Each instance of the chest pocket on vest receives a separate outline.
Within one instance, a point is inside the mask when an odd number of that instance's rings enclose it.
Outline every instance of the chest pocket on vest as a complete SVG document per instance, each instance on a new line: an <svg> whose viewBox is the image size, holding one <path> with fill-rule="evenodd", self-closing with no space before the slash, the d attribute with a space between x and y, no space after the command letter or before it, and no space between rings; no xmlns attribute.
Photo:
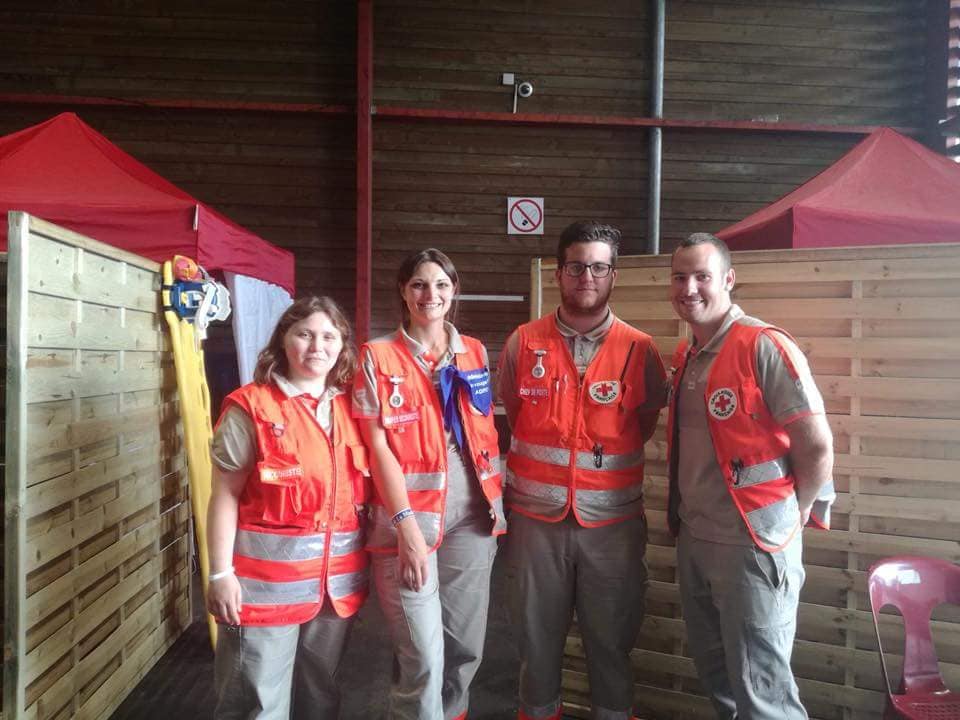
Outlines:
<svg viewBox="0 0 960 720"><path fill-rule="evenodd" d="M286 418L281 414L268 413L262 410L257 410L262 458L257 464L259 478L263 520L269 523L285 525L295 524L302 511L302 484L304 480L304 472L299 459L299 446L287 426Z"/></svg>
<svg viewBox="0 0 960 720"><path fill-rule="evenodd" d="M586 388L587 401L590 415L586 418L587 432L594 439L605 438L609 440L625 439L626 434L634 431L639 432L637 409L645 399L645 389L641 383L622 383L618 380L601 381L591 381Z"/></svg>
<svg viewBox="0 0 960 720"><path fill-rule="evenodd" d="M518 361L517 392L521 401L521 412L517 422L535 431L547 428L557 428L559 420L557 416L559 404L559 394L564 391L575 392L575 388L571 389L561 382L558 353L554 345L541 342L528 341L521 349ZM546 350L546 353L538 357L537 352ZM543 369L542 375L538 367Z"/></svg>
<svg viewBox="0 0 960 720"><path fill-rule="evenodd" d="M740 405L735 412L741 412L745 414L755 421L761 421L770 417L770 415L763 398L762 392L758 385L752 380L747 380L742 382L738 389L738 400Z"/></svg>
<svg viewBox="0 0 960 720"><path fill-rule="evenodd" d="M428 404L431 400L423 396L420 387L420 377L411 377L410 372L421 372L416 368L403 366L395 367L387 365L378 369L378 388L381 423L386 432L390 446L400 463L417 463L426 460L424 455L428 446L424 439L426 420L425 415L432 410ZM392 382L391 379L403 378L401 382Z"/></svg>

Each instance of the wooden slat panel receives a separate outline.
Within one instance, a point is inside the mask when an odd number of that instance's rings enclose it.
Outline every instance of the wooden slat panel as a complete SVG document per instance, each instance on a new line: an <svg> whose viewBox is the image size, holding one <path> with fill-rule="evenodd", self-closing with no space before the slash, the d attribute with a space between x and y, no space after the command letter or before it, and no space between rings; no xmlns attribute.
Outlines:
<svg viewBox="0 0 960 720"><path fill-rule="evenodd" d="M28 463L15 471L24 524L14 541L22 554L18 619L25 639L9 646L18 656L16 681L25 689L18 717L52 716L103 717L189 622L187 494L170 350L160 323L156 265L39 221L23 242L27 268L22 277L33 283L18 321L26 341L16 360L23 375L22 418L17 424ZM105 293L95 293L96 284L108 276L116 280Z"/></svg>

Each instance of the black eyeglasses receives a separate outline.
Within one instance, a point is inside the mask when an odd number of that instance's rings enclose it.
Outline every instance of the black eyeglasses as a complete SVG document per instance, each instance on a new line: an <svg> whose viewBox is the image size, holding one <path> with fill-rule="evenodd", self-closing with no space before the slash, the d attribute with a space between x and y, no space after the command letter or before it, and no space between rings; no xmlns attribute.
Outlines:
<svg viewBox="0 0 960 720"><path fill-rule="evenodd" d="M608 276L613 268L613 265L607 263L597 262L588 265L580 262L567 262L562 265L562 269L565 274L572 277L579 277L589 268L591 275L595 278L604 278Z"/></svg>

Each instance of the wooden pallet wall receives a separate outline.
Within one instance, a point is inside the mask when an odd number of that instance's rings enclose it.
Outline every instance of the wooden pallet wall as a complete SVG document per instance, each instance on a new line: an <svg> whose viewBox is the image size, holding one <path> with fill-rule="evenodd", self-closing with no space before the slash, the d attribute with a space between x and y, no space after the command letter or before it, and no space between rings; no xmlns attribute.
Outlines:
<svg viewBox="0 0 960 720"><path fill-rule="evenodd" d="M960 563L960 248L960 244L732 253L737 274L735 300L747 312L789 330L806 353L825 402L836 445L835 480L838 495L830 531L804 531L805 586L802 593L793 663L802 698L812 717L827 720L879 719L883 707L882 682L866 586L867 569L879 559L898 554L924 554ZM666 447L662 425L648 447L646 494L650 529L648 614L632 657L637 677L636 704L651 718L710 718L714 712L703 696L687 649L676 584L674 543L666 528ZM686 331L668 303L669 256L622 257L613 303L616 314L654 336L668 367L676 343ZM945 681L954 687L960 686L960 608L944 606L936 611L933 631ZM582 710L589 703L582 646L575 631L568 637L564 676L565 700ZM560 301L553 280L553 261L546 258L538 275L542 288L542 312L549 312ZM902 653L902 631L898 616L889 612L881 625L886 648Z"/></svg>
<svg viewBox="0 0 960 720"><path fill-rule="evenodd" d="M12 213L10 228L7 334L10 383L7 388L6 477L4 718L106 718L190 622L190 514L173 361L159 304L159 268L155 263L19 213Z"/></svg>

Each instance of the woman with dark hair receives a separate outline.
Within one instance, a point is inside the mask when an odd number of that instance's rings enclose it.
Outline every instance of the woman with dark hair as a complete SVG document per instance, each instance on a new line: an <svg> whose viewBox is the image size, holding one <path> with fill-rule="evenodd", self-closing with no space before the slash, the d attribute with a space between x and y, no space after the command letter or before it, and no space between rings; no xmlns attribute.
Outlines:
<svg viewBox="0 0 960 720"><path fill-rule="evenodd" d="M368 593L368 557L360 519L369 481L366 451L351 412L348 388L352 382L356 360L351 329L337 305L330 298L310 296L295 301L281 317L256 366L254 381L227 396L211 448L214 471L208 521L210 568L207 608L219 623L215 668L216 718L275 719L337 718L339 706L337 671L353 619Z"/></svg>
<svg viewBox="0 0 960 720"><path fill-rule="evenodd" d="M363 345L361 367L354 384L354 413L371 454L374 489L368 547L371 552L378 597L393 638L396 663L388 714L390 718L429 720L464 718L468 708L469 688L481 660L486 628L490 575L498 535L505 532L497 435L493 421L487 352L479 341L461 334L446 320L459 290L459 280L452 262L440 250L428 249L409 256L400 267L397 280L403 323L394 333Z"/></svg>

